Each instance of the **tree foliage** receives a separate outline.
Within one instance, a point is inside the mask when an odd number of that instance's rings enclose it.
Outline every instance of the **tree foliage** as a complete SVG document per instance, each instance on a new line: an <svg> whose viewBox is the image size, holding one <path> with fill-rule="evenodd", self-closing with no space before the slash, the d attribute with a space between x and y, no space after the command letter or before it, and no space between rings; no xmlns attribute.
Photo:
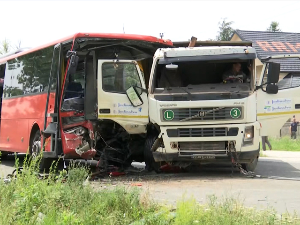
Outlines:
<svg viewBox="0 0 300 225"><path fill-rule="evenodd" d="M231 37L234 32L234 29L230 26L234 23L231 21L227 22L225 17L222 22L219 22L219 29L218 36L215 38L219 41L229 41Z"/></svg>
<svg viewBox="0 0 300 225"><path fill-rule="evenodd" d="M13 47L9 40L5 39L1 41L0 44L0 55L2 55L8 53L13 50L16 50L21 48L21 41L18 41L18 43L16 43Z"/></svg>
<svg viewBox="0 0 300 225"><path fill-rule="evenodd" d="M267 29L267 31L274 32L281 32L281 29L279 27L279 23L275 21L272 21L270 25Z"/></svg>
<svg viewBox="0 0 300 225"><path fill-rule="evenodd" d="M11 49L11 46L8 40L6 39L5 39L1 42L0 49L0 55L8 53Z"/></svg>

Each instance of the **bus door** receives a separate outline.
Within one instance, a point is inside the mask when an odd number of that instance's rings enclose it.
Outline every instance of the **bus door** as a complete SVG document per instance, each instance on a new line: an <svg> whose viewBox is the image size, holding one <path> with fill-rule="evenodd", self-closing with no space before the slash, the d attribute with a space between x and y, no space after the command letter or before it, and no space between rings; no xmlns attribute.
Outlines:
<svg viewBox="0 0 300 225"><path fill-rule="evenodd" d="M43 144L45 151L43 154L44 157L49 158L56 158L61 152L61 145L59 135L59 120L58 118L60 94L61 92L61 75L62 59L63 61L62 54L62 47L60 42L54 48L51 68L48 85L48 90L45 110L44 121L44 127L42 132L43 136ZM49 91L52 89L53 91L53 85L55 85L56 89L55 93Z"/></svg>

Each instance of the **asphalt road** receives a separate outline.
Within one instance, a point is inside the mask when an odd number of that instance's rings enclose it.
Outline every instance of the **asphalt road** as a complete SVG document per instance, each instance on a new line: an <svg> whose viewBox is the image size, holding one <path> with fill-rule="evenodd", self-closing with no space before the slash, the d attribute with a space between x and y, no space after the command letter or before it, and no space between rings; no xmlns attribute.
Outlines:
<svg viewBox="0 0 300 225"><path fill-rule="evenodd" d="M201 172L185 174L179 174L175 176L157 181L148 181L140 182L144 185L141 187L150 192L151 196L156 200L162 202L170 203L175 205L178 200L182 199L184 194L186 198L193 197L199 202L202 203L208 202L208 195L214 195L219 199L226 197L238 199L246 206L251 207L255 207L259 209L266 208L273 208L279 213L289 212L291 213L296 212L300 216L300 152L288 152L268 151L264 154L268 157L261 157L256 170L256 174L268 178L247 178L237 172L231 176L230 168L208 168Z"/></svg>
<svg viewBox="0 0 300 225"><path fill-rule="evenodd" d="M127 185L138 182L141 188L150 193L150 196L156 201L174 204L184 196L188 197L193 196L198 202L203 203L207 201L209 195L214 195L219 198L228 197L238 198L247 206L261 208L274 207L280 214L287 211L291 213L295 211L300 215L300 152L290 152L268 151L263 153L268 157L261 157L256 170L256 174L269 178L247 178L236 172L231 176L230 168L204 168L200 171L188 173L168 174L154 174L131 176L115 179L115 185L123 184ZM14 156L2 161L0 167L0 176L4 176L13 171L14 161ZM93 182L94 187L105 187L105 180ZM143 164L135 163L135 167L143 167ZM22 155L20 158L22 162Z"/></svg>

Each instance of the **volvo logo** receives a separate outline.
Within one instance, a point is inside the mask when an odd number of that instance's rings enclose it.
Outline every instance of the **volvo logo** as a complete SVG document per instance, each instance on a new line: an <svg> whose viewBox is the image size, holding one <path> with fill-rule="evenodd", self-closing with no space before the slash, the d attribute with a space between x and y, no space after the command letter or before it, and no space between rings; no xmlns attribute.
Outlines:
<svg viewBox="0 0 300 225"><path fill-rule="evenodd" d="M181 121L186 121L197 118L201 117L205 117L207 114L220 110L226 108L224 107L217 107L219 108L215 108L211 110L203 111L198 111L198 113L192 116L188 117L184 119L179 120Z"/></svg>
<svg viewBox="0 0 300 225"><path fill-rule="evenodd" d="M201 111L198 112L199 117L205 117L206 113L207 112Z"/></svg>
<svg viewBox="0 0 300 225"><path fill-rule="evenodd" d="M211 113L219 110L224 108L226 107L217 107L219 108L215 108L211 110L203 111L199 111L198 114L199 117L204 117L209 113Z"/></svg>

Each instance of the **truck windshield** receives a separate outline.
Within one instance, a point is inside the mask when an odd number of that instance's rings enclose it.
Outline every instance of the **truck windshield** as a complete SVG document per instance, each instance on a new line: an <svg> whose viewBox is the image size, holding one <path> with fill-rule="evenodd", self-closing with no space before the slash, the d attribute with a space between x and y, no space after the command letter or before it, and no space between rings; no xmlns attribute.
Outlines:
<svg viewBox="0 0 300 225"><path fill-rule="evenodd" d="M247 97L252 92L254 85L254 80L252 65L252 60L241 60L237 61L192 61L176 62L167 65L158 63L157 65L155 77L153 84L154 84L154 94L163 95L168 95L169 100L177 100L178 96L187 96L182 99L195 100L205 100L239 98Z"/></svg>

